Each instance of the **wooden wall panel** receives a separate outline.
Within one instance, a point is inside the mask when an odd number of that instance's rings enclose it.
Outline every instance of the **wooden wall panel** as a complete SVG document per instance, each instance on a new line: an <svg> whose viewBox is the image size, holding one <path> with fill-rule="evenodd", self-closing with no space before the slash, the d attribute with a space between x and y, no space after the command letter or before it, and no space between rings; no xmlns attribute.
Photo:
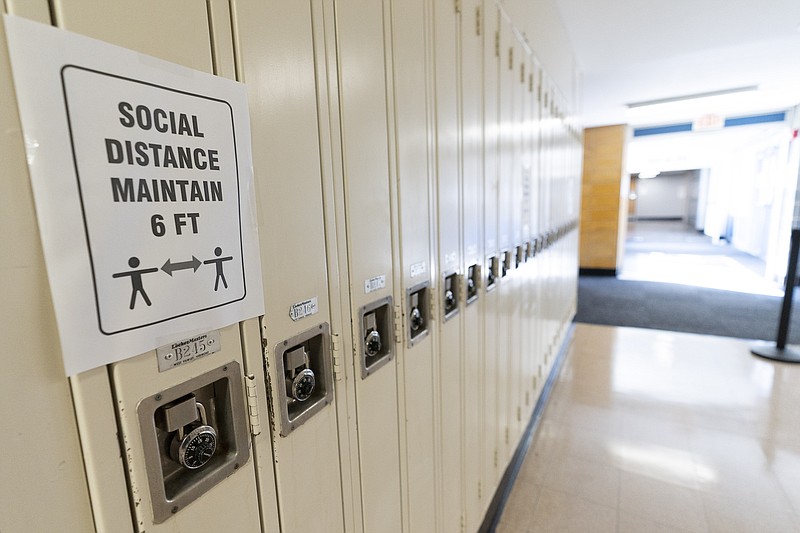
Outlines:
<svg viewBox="0 0 800 533"><path fill-rule="evenodd" d="M628 176L624 176L625 148L628 128L625 124L585 129L584 134L584 157L582 187L580 247L580 267L586 269L618 270L621 266L627 218L627 187L623 183Z"/></svg>

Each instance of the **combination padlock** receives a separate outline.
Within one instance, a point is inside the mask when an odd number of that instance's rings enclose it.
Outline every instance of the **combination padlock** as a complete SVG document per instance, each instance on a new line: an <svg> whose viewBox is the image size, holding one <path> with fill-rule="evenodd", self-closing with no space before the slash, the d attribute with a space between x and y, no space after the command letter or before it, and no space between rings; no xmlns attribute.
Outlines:
<svg viewBox="0 0 800 533"><path fill-rule="evenodd" d="M382 348L382 344L380 334L377 330L371 330L367 335L365 339L366 355L373 357L379 354Z"/></svg>
<svg viewBox="0 0 800 533"><path fill-rule="evenodd" d="M305 346L301 345L289 351L284 354L285 374L285 390L291 401L305 402L313 395L316 384L316 375L310 367L310 358Z"/></svg>
<svg viewBox="0 0 800 533"><path fill-rule="evenodd" d="M410 313L410 326L412 331L418 331L422 327L423 323L423 318L421 313L418 307L414 307Z"/></svg>
<svg viewBox="0 0 800 533"><path fill-rule="evenodd" d="M310 368L305 368L300 371L291 379L287 379L287 389L293 399L302 402L306 401L312 396L316 383L314 372Z"/></svg>
<svg viewBox="0 0 800 533"><path fill-rule="evenodd" d="M455 307L455 295L451 289L446 289L444 297L445 311L448 312L452 311Z"/></svg>
<svg viewBox="0 0 800 533"><path fill-rule="evenodd" d="M200 468L209 462L215 452L217 444L217 435L215 429L207 423L206 411L202 403L197 402L196 406L199 418L199 425L195 425L187 434L185 428L192 427L194 423L179 428L171 443L170 452L171 457L184 467L192 470Z"/></svg>

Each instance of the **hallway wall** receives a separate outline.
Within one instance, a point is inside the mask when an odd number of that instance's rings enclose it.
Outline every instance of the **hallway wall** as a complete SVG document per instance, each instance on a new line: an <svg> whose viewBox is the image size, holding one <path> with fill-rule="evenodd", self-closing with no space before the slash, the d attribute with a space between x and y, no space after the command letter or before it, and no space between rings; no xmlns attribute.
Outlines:
<svg viewBox="0 0 800 533"><path fill-rule="evenodd" d="M614 272L620 268L624 251L625 234L627 225L629 180L625 172L625 153L628 134L628 128L625 124L592 128L587 128L584 132L584 151L581 203L580 268Z"/></svg>

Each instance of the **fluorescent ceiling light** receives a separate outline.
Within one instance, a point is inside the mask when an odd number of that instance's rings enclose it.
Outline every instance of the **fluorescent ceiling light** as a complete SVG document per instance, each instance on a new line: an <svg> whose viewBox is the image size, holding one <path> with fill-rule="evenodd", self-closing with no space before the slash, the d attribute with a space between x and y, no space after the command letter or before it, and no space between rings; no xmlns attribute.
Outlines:
<svg viewBox="0 0 800 533"><path fill-rule="evenodd" d="M625 104L630 109L683 101L725 95L737 93L757 91L759 87L756 84L751 86L746 86L706 92L672 97L631 103Z"/></svg>

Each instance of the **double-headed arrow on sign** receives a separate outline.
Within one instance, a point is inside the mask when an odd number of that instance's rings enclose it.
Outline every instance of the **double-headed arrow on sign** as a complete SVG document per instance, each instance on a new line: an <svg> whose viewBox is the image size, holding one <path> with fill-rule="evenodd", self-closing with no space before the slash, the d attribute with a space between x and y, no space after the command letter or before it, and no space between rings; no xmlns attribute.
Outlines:
<svg viewBox="0 0 800 533"><path fill-rule="evenodd" d="M180 270L191 269L196 272L201 265L201 261L194 256L192 256L192 260L190 261L172 263L169 258L161 268L161 270L168 274L172 276L174 271Z"/></svg>

